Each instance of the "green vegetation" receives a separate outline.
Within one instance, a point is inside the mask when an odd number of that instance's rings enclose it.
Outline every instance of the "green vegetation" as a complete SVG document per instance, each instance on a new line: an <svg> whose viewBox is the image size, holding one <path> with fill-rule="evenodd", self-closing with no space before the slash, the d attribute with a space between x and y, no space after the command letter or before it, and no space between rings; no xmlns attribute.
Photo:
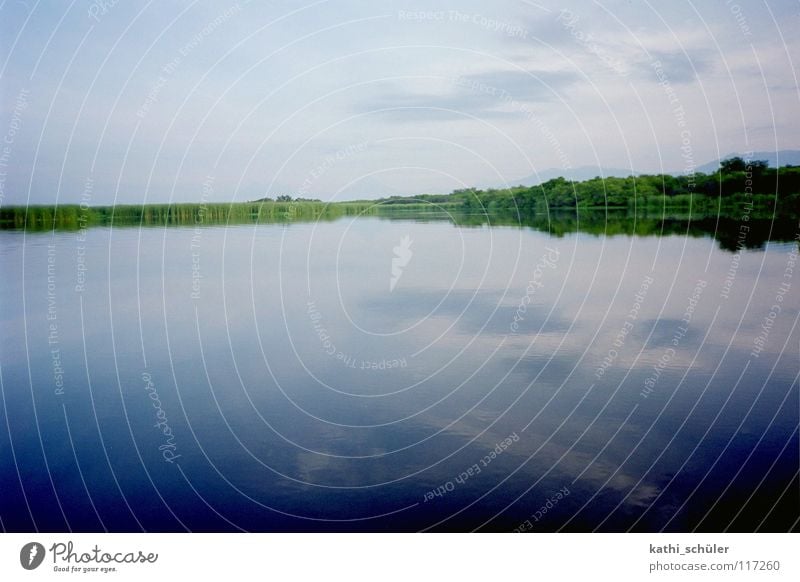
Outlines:
<svg viewBox="0 0 800 582"><path fill-rule="evenodd" d="M74 230L96 226L133 227L232 225L332 220L347 216L368 215L389 220L449 221L458 226L510 226L544 231L556 236L579 232L597 235L668 235L713 236L723 249L736 250L740 244L749 248L760 248L767 240L794 241L800 216L800 167L769 168L765 162L746 162L738 157L722 162L717 173L677 177L664 175L601 179L573 182L558 178L533 187L482 190L466 189L447 194L429 194L412 197L394 197L371 201L331 203L282 195L275 200L267 199L243 203L90 206L65 205L0 208L0 229L25 229L33 231ZM747 240L740 240L740 227L745 219L748 225Z"/></svg>
<svg viewBox="0 0 800 582"><path fill-rule="evenodd" d="M765 216L797 216L800 211L800 167L790 166L771 169L765 161L746 161L737 157L722 162L718 171L712 174L699 173L686 176L652 175L600 178L577 182L556 178L532 187L518 186L506 189L467 189L457 190L448 195L425 195L412 198L394 197L379 200L384 205L400 205L423 202L432 205L456 205L462 209L488 213L514 211L523 216L544 213L554 209L571 208L603 208L683 210L702 215L740 215L745 205L752 204L753 210Z"/></svg>
<svg viewBox="0 0 800 582"><path fill-rule="evenodd" d="M279 223L315 220L331 220L344 216L370 212L370 204L347 203L333 204L305 201L263 202L215 204L197 204L94 206L63 205L59 206L0 207L0 228L9 229L46 230L76 230L93 226L113 226L117 227L134 226L204 226L232 224Z"/></svg>
<svg viewBox="0 0 800 582"><path fill-rule="evenodd" d="M458 227L498 227L527 228L543 232L558 237L579 233L595 236L610 236L621 235L642 237L651 236L670 236L711 237L718 241L721 249L735 251L740 248L753 249L762 248L766 242L795 242L800 225L796 218L752 216L748 219L746 237L740 238L740 218L682 212L664 212L645 209L639 210L582 208L558 209L542 214L521 214L511 211L471 212L455 209L408 209L404 206L381 207L373 216L385 220L409 220L417 222L447 221Z"/></svg>

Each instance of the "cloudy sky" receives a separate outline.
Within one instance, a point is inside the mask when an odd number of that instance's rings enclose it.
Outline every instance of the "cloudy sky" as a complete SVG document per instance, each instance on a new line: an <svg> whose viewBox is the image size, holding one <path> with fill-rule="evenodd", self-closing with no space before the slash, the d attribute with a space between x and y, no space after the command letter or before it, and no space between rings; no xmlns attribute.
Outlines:
<svg viewBox="0 0 800 582"><path fill-rule="evenodd" d="M285 193L333 200L450 191L459 187L516 184L546 170L595 166L681 173L732 152L800 149L800 97L796 73L800 59L800 3L794 0L758 2L704 0L661 3L630 1L579 2L371 0L169 2L0 0L0 204L90 202L94 204L210 200L248 200Z"/></svg>

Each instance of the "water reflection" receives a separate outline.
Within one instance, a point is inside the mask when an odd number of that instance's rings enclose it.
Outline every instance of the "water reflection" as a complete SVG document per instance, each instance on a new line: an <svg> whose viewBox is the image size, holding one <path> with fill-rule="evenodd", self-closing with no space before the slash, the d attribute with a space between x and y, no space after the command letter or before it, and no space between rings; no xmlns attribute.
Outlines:
<svg viewBox="0 0 800 582"><path fill-rule="evenodd" d="M449 217L442 221L405 214L399 221L374 216L302 223L195 228L95 228L79 232L2 231L2 423L3 524L9 530L291 531L296 530L513 530L528 520L533 530L786 530L798 513L796 496L790 495L798 469L798 295L793 287L776 300L798 248L788 227L733 255L724 235L658 222L646 233L642 221L612 237L592 231L600 224L503 226L506 217ZM565 487L570 492L544 514L540 507ZM765 320L778 300L781 307L760 344ZM653 280L642 297L642 280Z"/></svg>

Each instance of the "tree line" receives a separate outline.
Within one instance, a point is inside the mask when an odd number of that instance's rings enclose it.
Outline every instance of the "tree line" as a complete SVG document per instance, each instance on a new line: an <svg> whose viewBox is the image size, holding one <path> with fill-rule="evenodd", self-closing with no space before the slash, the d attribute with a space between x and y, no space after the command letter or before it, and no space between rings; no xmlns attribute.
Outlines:
<svg viewBox="0 0 800 582"><path fill-rule="evenodd" d="M592 207L599 208L672 208L692 209L702 212L718 211L724 213L751 202L754 208L771 211L784 215L794 215L800 213L800 166L786 166L771 169L766 161L747 161L738 156L721 162L719 170L710 174L698 173L676 176L665 174L597 178L581 181L572 181L561 177L552 179L535 186L519 186L503 189L460 189L447 194L383 198L379 202L386 205L398 205L416 203L451 205L478 212L492 212L514 210L524 214L558 208Z"/></svg>

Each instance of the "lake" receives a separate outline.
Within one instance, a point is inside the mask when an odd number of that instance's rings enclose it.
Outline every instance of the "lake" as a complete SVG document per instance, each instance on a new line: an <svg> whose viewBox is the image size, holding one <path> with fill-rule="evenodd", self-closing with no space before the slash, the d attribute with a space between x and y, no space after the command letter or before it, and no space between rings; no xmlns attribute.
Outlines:
<svg viewBox="0 0 800 582"><path fill-rule="evenodd" d="M34 231L2 230L1 343L0 517L6 531L787 531L797 520L800 343L800 273L796 224L714 222L701 231L686 221L648 229L609 229L606 218L593 217L594 227L533 228L454 219L442 213L345 217L316 222Z"/></svg>

